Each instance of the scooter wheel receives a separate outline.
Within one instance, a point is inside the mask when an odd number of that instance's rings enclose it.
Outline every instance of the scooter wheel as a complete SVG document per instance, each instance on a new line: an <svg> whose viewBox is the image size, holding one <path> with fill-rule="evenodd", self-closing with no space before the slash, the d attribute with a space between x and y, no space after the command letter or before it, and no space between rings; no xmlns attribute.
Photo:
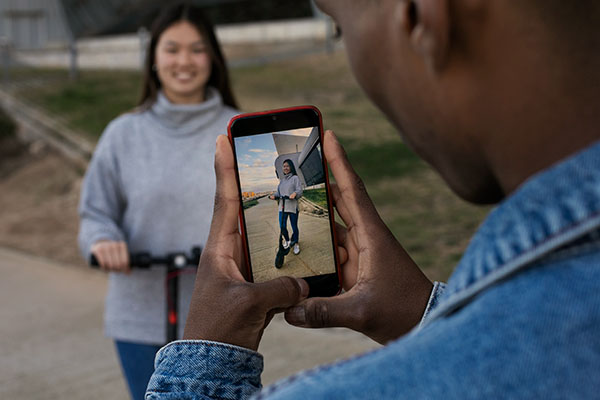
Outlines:
<svg viewBox="0 0 600 400"><path fill-rule="evenodd" d="M275 268L279 269L283 266L284 258L278 254L275 259L275 263L274 264Z"/></svg>

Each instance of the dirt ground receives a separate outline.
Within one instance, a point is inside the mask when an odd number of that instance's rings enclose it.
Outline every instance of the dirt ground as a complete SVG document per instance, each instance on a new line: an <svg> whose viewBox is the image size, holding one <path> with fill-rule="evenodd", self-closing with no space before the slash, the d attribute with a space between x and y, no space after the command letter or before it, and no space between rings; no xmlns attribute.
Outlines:
<svg viewBox="0 0 600 400"><path fill-rule="evenodd" d="M82 173L58 155L39 142L34 142L27 145L19 143L16 139L5 139L0 144L0 245L21 250L66 264L83 265L84 263L77 250L77 232L78 228L77 205L82 177Z"/></svg>

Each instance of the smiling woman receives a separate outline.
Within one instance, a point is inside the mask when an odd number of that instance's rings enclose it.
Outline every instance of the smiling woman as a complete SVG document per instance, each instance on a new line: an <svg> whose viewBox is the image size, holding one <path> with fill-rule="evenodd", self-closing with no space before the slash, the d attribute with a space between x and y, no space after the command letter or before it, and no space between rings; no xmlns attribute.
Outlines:
<svg viewBox="0 0 600 400"><path fill-rule="evenodd" d="M111 272L105 312L105 331L115 342L125 376L133 399L142 399L153 368L154 353L166 342L165 309L165 270L130 270L128 253L147 251L158 255L199 246L204 247L210 225L215 187L213 164L216 136L225 131L228 121L237 114L225 63L211 25L197 8L187 5L175 5L165 9L154 24L145 69L145 80L138 108L112 121L102 134L85 177L80 205L81 223L79 237L81 251L85 258L95 255L104 271ZM186 318L195 278L192 272L179 277L179 338Z"/></svg>
<svg viewBox="0 0 600 400"><path fill-rule="evenodd" d="M158 92L162 89L167 97L174 102L182 104L198 103L205 100L207 87L215 87L220 93L224 104L236 109L237 105L231 89L226 64L212 25L199 8L183 5L176 5L164 10L153 24L144 70L144 82L141 97L137 105L146 108L156 100Z"/></svg>
<svg viewBox="0 0 600 400"><path fill-rule="evenodd" d="M183 20L166 29L160 37L155 53L156 62L153 67L157 73L166 97L174 103L187 104L199 103L204 101L205 97L204 87L210 75L211 69L210 58L203 38L195 27L187 21Z"/></svg>

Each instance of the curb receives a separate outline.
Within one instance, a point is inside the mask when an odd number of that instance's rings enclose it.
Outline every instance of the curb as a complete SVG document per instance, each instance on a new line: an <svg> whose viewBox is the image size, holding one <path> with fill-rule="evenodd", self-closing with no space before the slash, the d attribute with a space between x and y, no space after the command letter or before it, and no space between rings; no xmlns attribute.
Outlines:
<svg viewBox="0 0 600 400"><path fill-rule="evenodd" d="M32 137L43 141L63 155L71 162L78 167L85 169L93 153L94 145L84 138L82 134L76 132L62 123L53 118L35 106L26 103L18 99L4 90L0 89L0 106L13 118L20 128L25 128L26 132L24 137Z"/></svg>
<svg viewBox="0 0 600 400"><path fill-rule="evenodd" d="M328 218L328 211L324 208L309 200L303 197L300 197L299 202L300 203L301 203L306 207L315 211L317 212L302 210L306 213L312 216L313 216L321 218Z"/></svg>

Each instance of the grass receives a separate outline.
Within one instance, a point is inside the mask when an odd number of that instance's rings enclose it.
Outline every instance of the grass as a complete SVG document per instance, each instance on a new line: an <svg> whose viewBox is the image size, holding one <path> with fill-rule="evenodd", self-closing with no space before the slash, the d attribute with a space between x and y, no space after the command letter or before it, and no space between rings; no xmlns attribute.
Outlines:
<svg viewBox="0 0 600 400"><path fill-rule="evenodd" d="M304 190L302 196L327 210L327 198L325 188L314 189Z"/></svg>
<svg viewBox="0 0 600 400"><path fill-rule="evenodd" d="M340 140L346 151L348 157L356 171L357 171L364 181L371 183L376 183L387 178L398 178L410 175L426 167L425 163L418 158L415 154L402 143L399 137L373 143L353 138L342 138Z"/></svg>
<svg viewBox="0 0 600 400"><path fill-rule="evenodd" d="M331 56L320 55L262 66L245 67L231 70L232 82L242 110L253 111L312 103L322 111L325 129L333 128L344 147L352 164L364 181L368 191L383 219L397 238L431 279L445 280L461 256L471 236L488 211L465 203L452 194L436 173L409 150L401 141L393 126L366 97L356 83L348 67L344 54L338 53ZM64 72L48 71L48 85L25 90L22 95L60 116L72 127L96 139L110 120L133 107L139 93L141 77L137 72L111 71L83 71L79 80L73 83L66 81ZM27 79L27 72L22 72L21 79Z"/></svg>
<svg viewBox="0 0 600 400"><path fill-rule="evenodd" d="M82 71L78 80L74 82L58 78L56 71L50 70L44 73L49 82L42 86L34 88L26 88L20 91L19 95L55 114L61 116L70 127L87 135L91 140L96 141L99 137L108 123L117 116L133 108L136 104L141 88L141 76L138 72L124 71ZM27 75L21 76L24 80Z"/></svg>

